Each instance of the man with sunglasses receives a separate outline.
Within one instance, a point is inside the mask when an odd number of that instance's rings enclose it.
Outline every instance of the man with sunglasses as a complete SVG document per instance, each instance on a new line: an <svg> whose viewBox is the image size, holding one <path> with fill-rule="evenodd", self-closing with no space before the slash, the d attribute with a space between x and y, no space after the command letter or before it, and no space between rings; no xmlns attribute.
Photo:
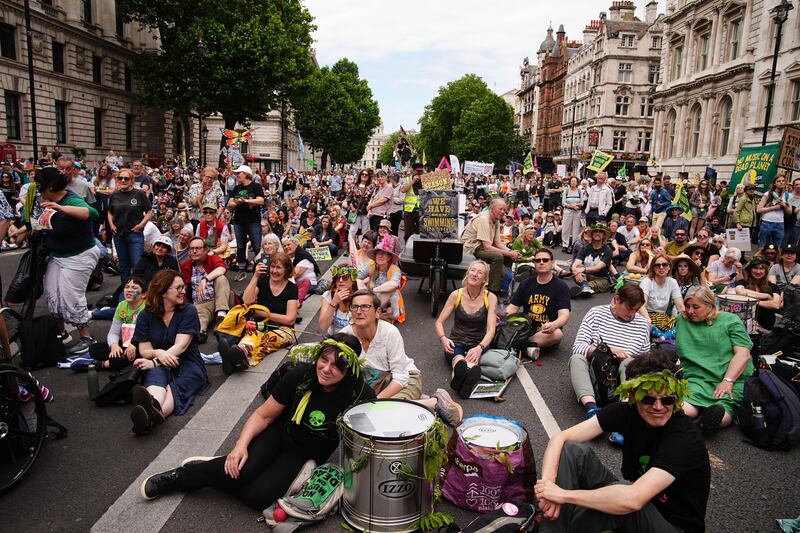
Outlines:
<svg viewBox="0 0 800 533"><path fill-rule="evenodd" d="M227 266L218 256L208 254L208 245L202 237L193 237L189 242L189 259L180 264L180 272L186 286L187 298L197 309L200 322L200 332L197 343L202 344L206 343L208 327L213 326L215 310L217 319L223 320L229 309L230 285L226 276Z"/></svg>
<svg viewBox="0 0 800 533"><path fill-rule="evenodd" d="M536 275L524 280L514 293L507 308L507 314L515 313L524 310L536 325L536 333L529 338L530 345L527 350L528 356L534 360L538 358L540 348L550 347L558 345L563 337L563 328L569 321L571 309L569 289L566 283L554 275L553 270L555 266L553 255L550 249L538 249L534 254L533 259Z"/></svg>
<svg viewBox="0 0 800 533"><path fill-rule="evenodd" d="M543 533L572 531L595 532L610 530L662 533L701 532L705 530L705 516L710 487L710 466L708 453L700 430L681 410L689 384L677 377L679 370L673 354L662 350L654 350L636 357L627 367L628 378L618 389L622 401L605 408L594 417L561 432L551 439L543 456L542 477L535 485L535 495L545 517L538 530ZM624 481L618 479L585 444L606 431L619 432L625 437L621 470Z"/></svg>
<svg viewBox="0 0 800 533"><path fill-rule="evenodd" d="M671 261L684 252L690 245L687 239L687 234L688 230L683 228L676 229L673 235L674 240L670 241L665 248L665 252L668 256Z"/></svg>

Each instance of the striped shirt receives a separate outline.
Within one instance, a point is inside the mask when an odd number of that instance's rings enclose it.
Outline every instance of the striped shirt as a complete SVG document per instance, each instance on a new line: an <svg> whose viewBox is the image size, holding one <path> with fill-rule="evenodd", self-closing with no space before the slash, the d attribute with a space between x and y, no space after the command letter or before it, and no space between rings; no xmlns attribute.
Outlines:
<svg viewBox="0 0 800 533"><path fill-rule="evenodd" d="M611 304L592 307L584 317L579 327L573 348L573 353L586 356L590 346L596 346L603 341L612 348L621 348L631 356L646 352L650 349L650 326L645 318L637 313L630 322L623 322L614 317L611 311Z"/></svg>

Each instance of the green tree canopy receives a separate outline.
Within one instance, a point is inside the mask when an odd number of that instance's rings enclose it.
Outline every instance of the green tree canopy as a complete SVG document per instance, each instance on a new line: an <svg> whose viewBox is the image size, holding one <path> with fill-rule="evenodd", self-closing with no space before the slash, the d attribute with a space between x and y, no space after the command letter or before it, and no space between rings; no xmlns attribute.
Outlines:
<svg viewBox="0 0 800 533"><path fill-rule="evenodd" d="M379 107L366 80L360 79L357 65L347 59L341 59L332 68L324 67L315 72L311 79L305 94L298 102L295 113L296 124L305 141L316 149L323 150L323 168L326 164L327 157L340 164L352 163L360 159L374 128L380 124Z"/></svg>
<svg viewBox="0 0 800 533"><path fill-rule="evenodd" d="M516 131L514 124L514 110L503 98L493 93L489 93L476 100L463 110L459 121L454 128L450 148L463 160L471 160L489 162L494 162L500 166L504 166L513 158L517 158L524 148L524 140Z"/></svg>

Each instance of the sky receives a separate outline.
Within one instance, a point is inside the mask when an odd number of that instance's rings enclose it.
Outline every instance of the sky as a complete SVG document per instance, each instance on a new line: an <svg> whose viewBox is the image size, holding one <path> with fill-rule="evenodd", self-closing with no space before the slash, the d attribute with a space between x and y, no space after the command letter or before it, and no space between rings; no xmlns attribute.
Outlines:
<svg viewBox="0 0 800 533"><path fill-rule="evenodd" d="M315 19L314 45L319 65L328 67L344 56L358 64L361 77L367 80L379 105L386 134L395 131L402 125L406 130L416 129L424 108L437 94L440 87L469 73L478 74L498 95L519 87L519 70L525 56L535 63L537 51L551 21L555 32L560 24L564 25L569 40L581 40L583 28L602 11L608 12L612 0L405 0L389 2L385 0L301 0ZM636 0L638 18L644 20L644 0ZM659 13L664 11L666 0L659 0Z"/></svg>

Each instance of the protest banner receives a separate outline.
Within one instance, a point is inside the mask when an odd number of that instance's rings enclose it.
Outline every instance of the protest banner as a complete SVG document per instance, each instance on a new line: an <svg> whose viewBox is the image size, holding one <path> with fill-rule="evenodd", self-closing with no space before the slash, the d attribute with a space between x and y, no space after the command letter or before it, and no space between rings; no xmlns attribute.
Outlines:
<svg viewBox="0 0 800 533"><path fill-rule="evenodd" d="M459 160L456 155L450 154L450 156L451 172L455 173L461 171L461 166Z"/></svg>
<svg viewBox="0 0 800 533"><path fill-rule="evenodd" d="M420 237L431 239L458 239L458 222L459 200L457 191L451 190L422 190L419 197L420 213Z"/></svg>
<svg viewBox="0 0 800 533"><path fill-rule="evenodd" d="M557 175L562 177L566 176L567 172L567 165L563 164L558 164L557 167L556 173Z"/></svg>
<svg viewBox="0 0 800 533"><path fill-rule="evenodd" d="M452 180L449 171L446 169L438 169L438 170L421 175L421 182L423 189L430 190L437 190L450 189L452 185Z"/></svg>
<svg viewBox="0 0 800 533"><path fill-rule="evenodd" d="M602 172L615 158L613 155L605 153L600 150L595 151L589 164L586 168L595 172Z"/></svg>
<svg viewBox="0 0 800 533"><path fill-rule="evenodd" d="M740 230L734 228L730 228L726 230L726 245L730 248L736 248L744 252L751 251L751 247L750 228L744 228Z"/></svg>
<svg viewBox="0 0 800 533"><path fill-rule="evenodd" d="M494 168L494 163L487 163L472 161L465 161L463 174L469 174L492 175Z"/></svg>
<svg viewBox="0 0 800 533"><path fill-rule="evenodd" d="M779 168L800 172L800 129L787 126L784 131L777 166Z"/></svg>
<svg viewBox="0 0 800 533"><path fill-rule="evenodd" d="M728 187L730 195L734 195L736 186L740 184L754 184L756 188L756 194L761 195L769 188L777 172L777 162L781 144L770 144L772 145L741 147L739 154L734 167Z"/></svg>
<svg viewBox="0 0 800 533"><path fill-rule="evenodd" d="M533 158L531 152L529 152L524 160L524 162L523 173L527 175L528 173L533 172L534 172L534 167Z"/></svg>
<svg viewBox="0 0 800 533"><path fill-rule="evenodd" d="M315 248L308 248L306 249L315 261L331 261L332 257L330 249L326 245L325 247Z"/></svg>

